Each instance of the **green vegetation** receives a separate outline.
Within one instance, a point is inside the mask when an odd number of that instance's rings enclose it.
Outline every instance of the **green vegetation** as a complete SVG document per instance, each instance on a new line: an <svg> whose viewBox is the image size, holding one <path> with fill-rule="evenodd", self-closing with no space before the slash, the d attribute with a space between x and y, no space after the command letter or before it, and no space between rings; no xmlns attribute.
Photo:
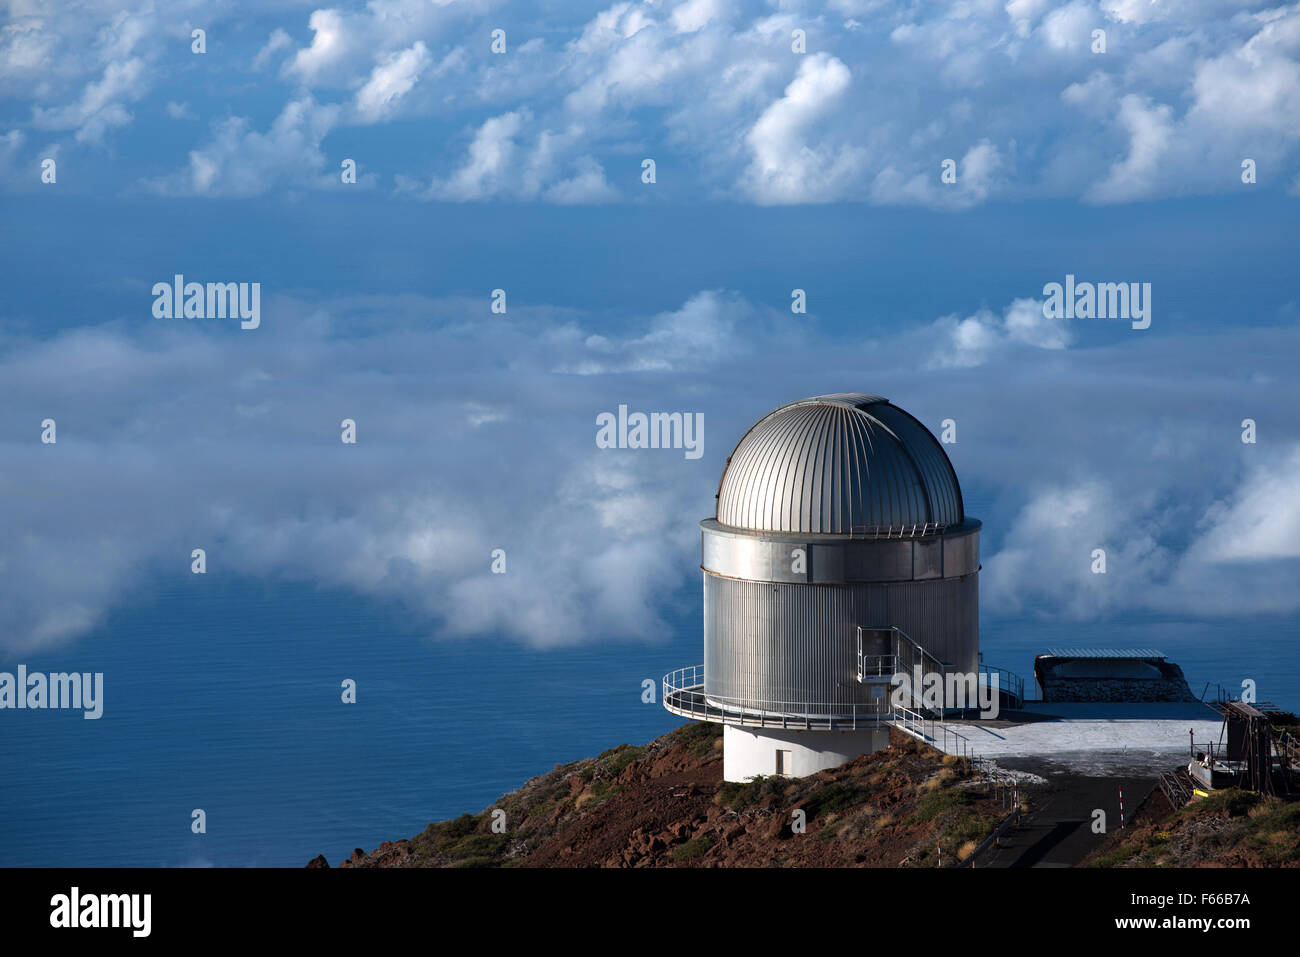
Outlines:
<svg viewBox="0 0 1300 957"><path fill-rule="evenodd" d="M602 769L610 776L615 776L625 769L628 765L642 757L647 749L643 746L635 746L623 744L599 754L597 761L602 763Z"/></svg>
<svg viewBox="0 0 1300 957"><path fill-rule="evenodd" d="M422 834L415 837L412 842L414 852L423 857L438 859L460 866L495 866L498 857L505 851L506 835L490 834L490 817L485 813L477 815L465 814L447 821L431 823Z"/></svg>
<svg viewBox="0 0 1300 957"><path fill-rule="evenodd" d="M1251 832L1252 844L1259 849L1269 864L1276 865L1300 859L1300 802L1285 802L1276 798L1260 800L1248 814L1248 828Z"/></svg>
<svg viewBox="0 0 1300 957"><path fill-rule="evenodd" d="M1207 797L1196 800L1184 806L1180 813L1184 816L1198 817L1203 815L1224 813L1230 818L1240 817L1248 813L1258 800L1257 796L1250 792L1231 788L1213 792Z"/></svg>
<svg viewBox="0 0 1300 957"><path fill-rule="evenodd" d="M718 726L691 722L644 746L618 745L593 758L562 764L500 798L490 809L431 824L405 847L375 861L381 866L505 867L528 863L613 864L670 863L689 866L716 861L774 867L826 862L934 866L935 842L942 842L945 864L950 866L982 840L1001 819L988 796L970 782L960 764L916 743L905 742L842 767L803 778L764 775L743 783L717 783L721 736ZM791 812L797 808L806 814L808 840L792 840ZM625 848L604 847L601 835L630 830ZM506 834L492 833L494 813L505 812ZM698 782L687 783L678 776L695 765L703 772ZM654 815L641 818L652 796ZM1265 831L1273 818L1260 818Z"/></svg>
<svg viewBox="0 0 1300 957"><path fill-rule="evenodd" d="M1093 861L1090 866L1101 868L1116 867L1128 862L1143 850L1140 844L1127 844L1106 853Z"/></svg>
<svg viewBox="0 0 1300 957"><path fill-rule="evenodd" d="M1186 805L1160 822L1160 830L1143 835L1120 835L1118 845L1092 860L1091 867L1132 866L1155 867L1171 866L1180 867L1213 862L1227 855L1254 857L1267 867L1290 864L1300 860L1300 802L1290 802L1238 789L1222 789Z"/></svg>
<svg viewBox="0 0 1300 957"><path fill-rule="evenodd" d="M871 799L873 792L868 789L846 782L835 782L810 793L802 800L801 805L810 818L821 817L830 813L835 813L865 803Z"/></svg>
<svg viewBox="0 0 1300 957"><path fill-rule="evenodd" d="M969 790L949 786L936 789L925 795L920 801L909 821L933 821L948 811L970 804L974 799L974 795Z"/></svg>
<svg viewBox="0 0 1300 957"><path fill-rule="evenodd" d="M694 721L672 732L678 743L685 745L690 756L696 759L702 759L708 756L717 747L717 743L721 738L721 731L719 726L711 723Z"/></svg>
<svg viewBox="0 0 1300 957"><path fill-rule="evenodd" d="M671 850L670 857L674 862L682 862L695 860L704 856L714 845L716 841L716 836L712 834L704 834L689 840Z"/></svg>
<svg viewBox="0 0 1300 957"><path fill-rule="evenodd" d="M789 779L776 776L757 776L746 782L724 782L719 786L714 803L736 810L751 806L758 803L768 796L780 796L790 783Z"/></svg>

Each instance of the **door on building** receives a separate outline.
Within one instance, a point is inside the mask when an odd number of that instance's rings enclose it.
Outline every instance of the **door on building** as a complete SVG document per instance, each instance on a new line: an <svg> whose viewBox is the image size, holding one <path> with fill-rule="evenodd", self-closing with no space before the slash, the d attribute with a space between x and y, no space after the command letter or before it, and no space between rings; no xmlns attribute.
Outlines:
<svg viewBox="0 0 1300 957"><path fill-rule="evenodd" d="M779 776L790 776L792 773L792 768L791 751L778 749L775 753L776 757L775 766L775 774Z"/></svg>

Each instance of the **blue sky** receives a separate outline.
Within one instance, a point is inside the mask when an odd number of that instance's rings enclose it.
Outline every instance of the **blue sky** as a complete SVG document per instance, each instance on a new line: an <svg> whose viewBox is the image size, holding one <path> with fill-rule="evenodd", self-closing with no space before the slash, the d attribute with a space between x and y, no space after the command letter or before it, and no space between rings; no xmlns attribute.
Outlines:
<svg viewBox="0 0 1300 957"><path fill-rule="evenodd" d="M69 646L167 576L188 575L190 548L207 547L210 565L253 578L313 583L391 602L438 636L501 636L534 645L653 638L698 586L698 531L733 441L765 410L810 393L863 390L887 395L931 426L958 421L953 456L971 512L986 521L983 613L1101 621L1130 611L1217 618L1300 609L1299 293L1295 270L1300 179L1300 7L1232 3L837 3L441 4L394 0L361 6L9 4L0 38L0 253L0 483L2 652ZM151 286L178 273L199 281L261 282L263 325L153 318ZM705 455L595 448L595 416L618 407L705 414ZM1043 318L1043 287L1070 274L1087 281L1152 283L1153 324ZM343 417L358 421L358 445L338 442ZM1094 547L1108 549L1108 575L1088 571ZM38 442L45 417L58 421L58 445ZM506 576L488 571L496 547L510 555ZM488 310L494 288L508 291L507 315ZM1241 443L1242 419L1257 420L1259 442ZM808 314L790 312L794 288L808 292ZM191 53L192 29L206 29L207 53ZM358 183L340 182L346 158L358 162ZM506 30L506 53L490 52L492 30ZM42 159L56 160L57 182L41 182ZM642 159L656 160L656 183L641 182ZM1256 162L1257 183L1242 183L1242 159ZM956 161L957 182L940 181L943 160Z"/></svg>

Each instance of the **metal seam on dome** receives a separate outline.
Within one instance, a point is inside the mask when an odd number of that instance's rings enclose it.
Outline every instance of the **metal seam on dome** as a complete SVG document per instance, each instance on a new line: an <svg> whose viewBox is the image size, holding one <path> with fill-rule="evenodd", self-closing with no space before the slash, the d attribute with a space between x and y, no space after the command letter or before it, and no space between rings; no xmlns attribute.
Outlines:
<svg viewBox="0 0 1300 957"><path fill-rule="evenodd" d="M775 441L768 441L764 449L765 454L760 458L761 467L755 471L754 481L762 484L761 501L750 500L755 506L754 513L746 516L750 527L761 529L775 524L778 530L788 530L787 525L781 518L784 502L785 477L793 457L798 450L798 436L800 427L807 424L809 417L800 411L773 421L765 431L765 438L773 438L766 433L774 433Z"/></svg>
<svg viewBox="0 0 1300 957"><path fill-rule="evenodd" d="M848 483L847 518L846 524L840 530L852 531L855 524L856 515L855 502L861 509L866 517L874 511L874 503L869 500L868 495L872 491L871 474L869 463L873 449L871 435L863 435L860 428L861 420L854 414L847 414L844 418L844 429L847 441L845 465L846 475L851 477L851 484ZM863 463L863 468L855 469L851 466L855 459ZM860 454L865 441L866 455Z"/></svg>
<svg viewBox="0 0 1300 957"><path fill-rule="evenodd" d="M926 521L937 521L938 515L933 505L925 475L908 445L897 432L888 425L875 417L863 412L894 438L900 451L915 472L915 484L924 500ZM903 513L900 511L900 520Z"/></svg>
<svg viewBox="0 0 1300 957"><path fill-rule="evenodd" d="M801 509L801 518L804 528L809 529L825 525L825 518L823 497L818 490L824 490L826 482L824 473L826 462L826 444L828 440L828 430L822 428L817 431L815 450L810 467L806 471L805 480L801 489L802 498L806 506L806 512Z"/></svg>
<svg viewBox="0 0 1300 957"><path fill-rule="evenodd" d="M831 500L834 511L834 523L828 527L841 531L847 524L851 529L852 511L851 501L847 503L843 494L836 494L835 489L843 488L848 471L847 464L850 459L847 417L841 414L837 420L834 435L836 441L835 454L832 464L834 471L834 478L832 486L825 490L827 497Z"/></svg>
<svg viewBox="0 0 1300 957"><path fill-rule="evenodd" d="M781 443L775 472L780 482L772 501L765 510L767 514L766 524L776 524L784 531L798 531L798 524L790 520L790 511L793 504L792 491L796 473L801 463L806 463L808 456L803 453L807 434L816 424L815 416L802 410L798 413L787 417L790 423L788 441Z"/></svg>
<svg viewBox="0 0 1300 957"><path fill-rule="evenodd" d="M819 470L824 463L819 454L819 450L823 447L826 431L824 423L816 422L816 416L813 416L815 427L809 430L809 440L812 454L804 456L801 465L800 498L796 508L791 508L791 514L796 517L798 531L805 531L819 525L814 519L811 498L811 485L817 478Z"/></svg>
<svg viewBox="0 0 1300 957"><path fill-rule="evenodd" d="M791 531L802 531L806 528L812 527L811 520L805 520L803 509L807 497L803 494L810 467L814 460L814 456L809 454L800 454L793 459L788 490L788 497L782 504L782 512ZM815 445L817 437L822 430L815 414L806 415L808 421L800 435L799 449L803 452Z"/></svg>

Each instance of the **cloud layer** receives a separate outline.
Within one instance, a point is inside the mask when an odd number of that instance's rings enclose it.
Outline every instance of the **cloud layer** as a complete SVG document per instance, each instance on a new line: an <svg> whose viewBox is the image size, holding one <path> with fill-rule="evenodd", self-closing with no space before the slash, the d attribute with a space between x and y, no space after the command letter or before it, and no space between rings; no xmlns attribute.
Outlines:
<svg viewBox="0 0 1300 957"><path fill-rule="evenodd" d="M39 340L11 340L0 357L0 404L6 466L0 510L8 544L0 557L2 646L10 652L76 639L133 596L190 574L190 549L206 548L209 573L347 587L398 603L440 635L505 635L537 645L651 637L698 586L698 520L711 514L717 477L735 439L766 409L806 393L863 389L888 395L937 430L945 417L958 423L952 456L977 515L986 522L984 613L1096 617L1136 609L1207 615L1297 611L1300 561L1300 437L1291 413L1300 397L1288 366L1294 325L1233 331L1191 346L1118 327L1106 345L1076 348L1069 327L1045 330L1031 317L1033 301L911 324L884 341L822 335L814 317L797 317L716 289L694 295L675 310L618 325L570 310L516 304L494 317L485 302L404 296L317 300L267 295L260 330L244 332L219 320L117 321ZM595 419L621 403L634 410L705 413L704 456L690 461L678 450L598 450ZM911 354L917 342L937 343L942 376L872 359ZM48 417L58 421L58 444L41 445L35 424ZM1257 420L1259 443L1241 444L1241 420ZM340 442L342 419L357 421L358 444ZM1223 379L1223 368L1256 368L1250 382ZM1090 571L1095 548L1108 552L1107 575ZM491 573L491 552L506 550L507 574Z"/></svg>
<svg viewBox="0 0 1300 957"><path fill-rule="evenodd" d="M415 198L468 203L498 199L584 204L632 201L723 199L764 204L858 201L962 209L1002 198L1071 197L1098 204L1242 189L1242 162L1255 163L1258 189L1287 190L1300 180L1300 6L1203 0L1177 2L1001 0L929 5L841 0L823 5L794 0L775 5L727 0L616 2L599 10L549 7L543 23L527 5L402 0L301 11L178 3L132 9L90 1L68 16L63 5L33 1L17 5L0 35L0 142L14 149L5 180L10 189L32 189L39 159L60 150L113 158L110 182L180 194L238 197L338 185L340 161L352 157L384 187ZM153 137L121 144L140 121L191 124L170 134L190 145L159 155ZM207 29L207 53L191 53L191 30ZM643 159L654 159L660 172L653 186L641 181ZM956 179L942 179L945 160Z"/></svg>

